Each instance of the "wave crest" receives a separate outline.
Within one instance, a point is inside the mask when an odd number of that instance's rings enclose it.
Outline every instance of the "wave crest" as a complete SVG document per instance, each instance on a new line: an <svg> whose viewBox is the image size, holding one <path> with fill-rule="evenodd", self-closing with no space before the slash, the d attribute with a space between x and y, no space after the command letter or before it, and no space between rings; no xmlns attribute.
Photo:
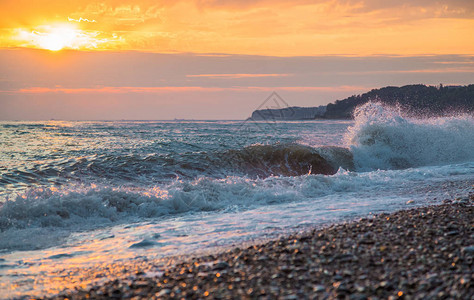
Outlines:
<svg viewBox="0 0 474 300"><path fill-rule="evenodd" d="M313 148L297 144L277 144L273 145L252 145L239 150L228 150L222 157L223 161L240 170L245 174L265 178L273 175L278 176L298 176L308 174L317 174L332 175L336 173L338 168L330 163Z"/></svg>
<svg viewBox="0 0 474 300"><path fill-rule="evenodd" d="M348 131L345 136L345 141L353 153L355 167L359 170L386 169L395 169L470 161L474 159L474 117L468 114L449 117L427 118L416 119L404 117L399 109L385 106L376 102L369 102L356 109L354 113L355 123Z"/></svg>

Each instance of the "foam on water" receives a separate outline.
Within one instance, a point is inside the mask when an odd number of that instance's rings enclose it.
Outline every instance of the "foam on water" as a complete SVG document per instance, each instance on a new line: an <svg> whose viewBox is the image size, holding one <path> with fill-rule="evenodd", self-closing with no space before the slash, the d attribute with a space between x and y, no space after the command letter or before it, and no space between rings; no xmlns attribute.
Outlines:
<svg viewBox="0 0 474 300"><path fill-rule="evenodd" d="M406 168L461 163L458 167L442 169L466 177L473 173L469 165L474 159L474 118L469 115L430 119L414 119L404 117L398 110L375 103L368 103L355 110L355 123L347 131L344 137L349 150L339 147L311 147L290 143L263 145L253 145L225 151L184 153L170 157L162 155L120 155L115 158L109 154L74 160L71 168L76 172L78 164L94 169L94 175L101 179L102 173L96 170L111 169L108 175L118 177L138 171L145 165L144 173L165 171L176 174L174 180L167 183L150 184L147 176L130 179L131 185L122 185L122 181L64 184L58 188L45 186L30 188L0 205L0 250L20 250L37 249L59 244L69 233L152 218L160 218L190 212L238 210L316 198L337 193L362 193L366 190L377 191L405 184L407 180L426 180L431 176L443 178L444 174L434 174L434 169L424 170L422 174L411 171L402 175L389 171ZM49 238L49 232L40 228L56 228L56 238ZM176 173L186 173L194 175L180 179ZM358 171L372 171L367 174L345 171L354 169ZM37 241L29 238L38 235L45 237ZM313 174L315 173L334 174L338 167L338 172L332 176ZM387 172L372 172L379 169Z"/></svg>
<svg viewBox="0 0 474 300"><path fill-rule="evenodd" d="M329 195L355 193L359 195L384 193L398 189L403 185L406 192L408 182L414 183L421 182L434 178L445 178L454 174L461 179L472 174L472 164L459 164L456 168L439 168L417 169L408 172L393 170L357 173L341 169L333 176L311 174L292 177L274 176L263 179L253 179L246 177L230 177L223 179L200 178L193 181L176 181L170 185L140 190L123 187L96 187L68 188L63 190L51 189L33 189L15 199L5 202L0 210L0 250L21 250L38 249L59 244L66 237L68 232L84 231L102 227L157 218L165 218L189 212L230 211L240 211L265 206L319 198Z"/></svg>
<svg viewBox="0 0 474 300"><path fill-rule="evenodd" d="M36 289L48 290L47 282L40 283L35 278L48 276L41 270L66 269L73 263L82 266L94 263L108 263L112 260L143 256L192 254L199 250L260 238L266 233L280 233L300 225L336 222L381 211L393 211L411 205L424 205L472 192L474 182L474 120L470 115L425 119L406 118L398 110L375 103L369 103L355 110L355 122L323 121L292 123L278 123L259 131L257 127L243 133L239 131L240 123L203 122L182 124L153 122L135 123L68 123L66 128L18 124L11 128L5 123L0 138L10 142L6 151L0 151L0 182L0 254L0 288L15 285L23 289L9 290L4 294L16 297ZM48 139L50 144L42 145L36 137L52 135L51 131L61 137ZM80 144L69 148L71 136ZM32 143L26 152L20 145ZM331 136L326 148L324 138ZM20 128L25 134L15 135ZM19 160L11 160L12 152ZM59 149L60 154L48 149Z"/></svg>
<svg viewBox="0 0 474 300"><path fill-rule="evenodd" d="M152 218L137 218L138 210L127 210L130 205L120 206L122 211L113 210L113 221L100 217L71 217L76 223L67 224L67 220L61 226L31 227L22 229L12 228L0 233L0 241L6 245L8 240L12 249L24 247L40 248L41 243L49 249L21 252L9 251L2 256L4 260L0 269L0 289L7 289L2 297L16 297L27 294L34 295L59 292L62 287L74 288L74 282L82 282L86 279L95 282L108 277L88 278L87 268L93 270L101 266L108 272L108 266L115 263L132 264L136 261L159 259L178 255L198 255L211 251L216 251L216 247L227 247L274 237L305 228L349 220L358 217L365 217L373 213L386 212L434 203L472 192L474 163L465 163L456 165L399 170L385 170L357 173L341 170L334 176L310 175L294 177L272 177L259 181L250 180L244 184L231 185L221 180L195 183L193 188L178 182L175 187L182 199L203 199L209 205L212 198L214 207L207 205L205 209L223 207L227 208L213 211L193 211ZM88 193L108 194L100 189ZM158 208L159 204L152 201L152 206ZM81 204L83 199L78 197L77 205ZM241 184L242 178L234 181ZM58 278L63 284L58 286ZM264 185L259 188L253 184ZM16 288L11 289L13 282Z"/></svg>
<svg viewBox="0 0 474 300"><path fill-rule="evenodd" d="M355 125L349 128L345 137L346 143L353 153L355 164L358 170L393 169L463 162L474 160L474 117L470 115L463 115L438 118L416 119L404 117L400 111L394 108L386 107L379 103L370 102L355 109Z"/></svg>

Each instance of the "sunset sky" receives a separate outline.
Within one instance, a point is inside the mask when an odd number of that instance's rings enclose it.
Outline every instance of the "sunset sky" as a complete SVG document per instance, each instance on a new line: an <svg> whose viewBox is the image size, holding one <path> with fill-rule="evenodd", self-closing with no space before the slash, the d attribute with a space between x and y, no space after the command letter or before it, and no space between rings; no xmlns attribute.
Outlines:
<svg viewBox="0 0 474 300"><path fill-rule="evenodd" d="M386 85L425 84L468 84L474 82L474 1L455 0L451 1L406 0L368 1L337 0L333 1L283 1L215 0L173 1L165 0L47 1L1 0L0 5L0 119L164 119L183 118L206 119L244 119L273 91L278 92L290 105L317 106Z"/></svg>

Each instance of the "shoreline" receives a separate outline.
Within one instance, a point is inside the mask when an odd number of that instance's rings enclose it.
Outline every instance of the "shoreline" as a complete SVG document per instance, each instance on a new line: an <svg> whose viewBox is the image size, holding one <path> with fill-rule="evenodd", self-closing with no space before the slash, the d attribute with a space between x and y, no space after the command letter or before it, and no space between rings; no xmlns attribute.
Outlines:
<svg viewBox="0 0 474 300"><path fill-rule="evenodd" d="M434 298L467 299L474 294L473 260L474 256L474 194L470 194L468 198L433 206L408 209L389 214L383 213L372 218L326 227L243 248L234 248L220 253L187 259L154 272L154 276L138 271L133 279L112 279L106 283L84 289L69 290L46 299L81 299L88 298L99 299L122 298L153 299L172 298L199 299L203 298L318 299L417 299ZM153 270L153 262L146 269Z"/></svg>

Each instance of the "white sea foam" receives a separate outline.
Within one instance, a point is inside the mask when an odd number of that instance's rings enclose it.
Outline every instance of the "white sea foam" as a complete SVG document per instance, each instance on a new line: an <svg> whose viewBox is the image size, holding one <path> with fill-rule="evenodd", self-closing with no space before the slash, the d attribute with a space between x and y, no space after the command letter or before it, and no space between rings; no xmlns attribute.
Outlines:
<svg viewBox="0 0 474 300"><path fill-rule="evenodd" d="M252 179L245 177L229 177L225 179L202 178L192 181L177 181L167 186L139 190L121 187L113 188L108 187L68 188L63 190L33 189L14 200L7 201L0 209L0 250L24 250L48 247L61 242L68 232L84 231L107 226L135 222L146 219L163 218L189 212L224 211L246 210L258 207L320 198L329 195L345 194L370 195L393 193L401 186L405 186L405 190L409 188L408 182L413 183L448 177L454 174L459 178L472 175L472 164L462 164L454 168L441 167L437 168L413 169L408 171L393 170L357 173L340 169L338 173L332 176L318 175L310 175L291 177L271 177L264 179ZM32 239L30 238L45 235L45 239ZM55 230L56 240L50 238Z"/></svg>
<svg viewBox="0 0 474 300"><path fill-rule="evenodd" d="M223 179L206 177L182 180L176 179L173 183L132 187L125 187L113 184L83 185L66 185L59 189L43 187L31 189L0 205L0 250L24 250L48 247L60 243L69 233L148 219L165 218L189 212L244 210L270 205L315 199L330 195L355 193L360 196L399 190L402 185L405 192L413 182L425 183L433 179L442 182L454 176L472 181L472 164L474 157L474 118L468 115L453 117L429 119L415 119L403 117L400 112L377 103L367 103L355 111L355 123L345 135L346 142L353 155L356 172L347 171L341 168L336 175L272 176L264 179L247 176L229 176ZM323 156L330 156L331 160L350 159L350 153L340 148L324 148L317 148ZM31 236L44 236L39 241ZM50 229L54 229L55 234L50 234ZM342 166L351 164L345 162Z"/></svg>
<svg viewBox="0 0 474 300"><path fill-rule="evenodd" d="M28 236L46 235L48 231L39 229L55 228L58 243L71 232L90 230L95 228L153 218L160 218L190 212L244 210L270 205L315 199L329 195L340 193L350 194L379 193L383 190L395 190L411 181L423 182L435 178L448 178L453 174L467 177L472 181L472 162L474 158L474 123L473 116L465 115L445 118L419 119L406 118L396 109L386 107L378 103L368 103L356 109L354 125L345 134L346 142L353 155L355 168L359 173L347 171L341 168L336 175L272 176L264 179L243 175L222 178L202 177L195 179L176 180L170 183L125 187L116 184L64 185L60 189L44 187L31 189L0 205L0 249L31 249L47 247L54 244L54 239L29 240ZM329 161L345 160L338 165L350 167L351 154L347 150L335 147L331 148L322 147L317 149L323 156L330 157ZM284 145L254 147L261 156L269 155L263 150L298 147L293 144ZM458 163L457 167L441 165ZM239 155L225 159L240 159ZM420 168L403 171L403 168ZM426 169L421 166L434 166ZM299 147L306 151L308 147Z"/></svg>
<svg viewBox="0 0 474 300"><path fill-rule="evenodd" d="M346 145L350 148L354 156L355 165L358 170L393 169L463 162L474 160L474 119L472 115L461 115L449 117L431 118L422 118L418 119L404 117L400 111L394 108L387 107L379 103L370 102L357 108L355 112L355 125L349 128L345 136Z"/></svg>
<svg viewBox="0 0 474 300"><path fill-rule="evenodd" d="M6 297L19 297L33 292L39 295L55 291L45 278L66 272L65 277L72 282L69 271L71 264L82 267L141 256L149 257L191 254L218 246L227 246L261 238L267 234L281 234L300 226L328 224L383 211L387 212L414 206L434 203L471 193L474 182L473 131L473 116L427 119L408 119L395 110L371 103L357 110L355 123L346 134L347 148L343 149L340 139L349 122L322 121L274 125L273 132L266 130L254 133L251 142L230 139L238 127L234 125L212 123L192 124L184 129L178 124L166 125L164 132L158 132L154 123L117 125L116 132L109 139L110 127L105 136L99 138L94 134L88 138L82 123L74 124L72 133L84 144L70 153L67 147L58 142L53 148L63 149L72 162L56 162L54 153L46 152L43 143L17 154L23 160L11 161L9 151L14 151L26 142L36 140L30 135L21 135L18 142L0 157L11 164L1 175L0 182L7 190L1 191L8 200L0 205L0 289L6 286ZM306 174L301 176L253 176L245 166L254 162L257 155L259 162L273 171L275 162L271 154L276 150L284 149L280 165L284 169L287 159L293 159L287 150L301 149L293 143L315 133L318 139L303 149L303 153L320 153L332 166L342 166L335 175ZM185 144L172 131L174 127L188 133L184 138L193 141ZM171 144L152 141L170 134ZM326 136L332 135L330 147L323 147ZM212 133L203 137L198 134L210 129ZM269 146L247 147L257 142ZM137 142L143 131L147 137ZM92 132L104 133L102 127ZM267 136L271 137L269 142L263 142ZM307 161L303 154L299 160ZM15 250L36 250L23 252Z"/></svg>

